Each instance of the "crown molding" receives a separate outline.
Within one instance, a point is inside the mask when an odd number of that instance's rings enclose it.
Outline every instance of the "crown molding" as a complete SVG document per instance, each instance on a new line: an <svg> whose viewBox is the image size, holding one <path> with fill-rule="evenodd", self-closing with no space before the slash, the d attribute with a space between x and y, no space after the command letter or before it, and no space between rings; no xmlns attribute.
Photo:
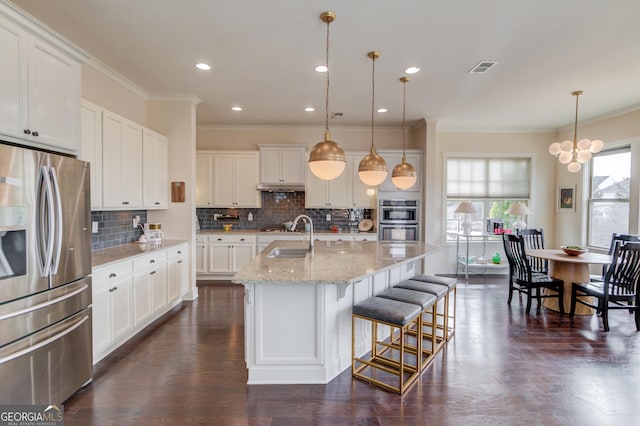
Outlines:
<svg viewBox="0 0 640 426"><path fill-rule="evenodd" d="M202 99L198 96L194 94L182 94L160 93L154 93L149 95L147 99L150 101L161 101L184 102L189 102L196 105L202 102Z"/></svg>

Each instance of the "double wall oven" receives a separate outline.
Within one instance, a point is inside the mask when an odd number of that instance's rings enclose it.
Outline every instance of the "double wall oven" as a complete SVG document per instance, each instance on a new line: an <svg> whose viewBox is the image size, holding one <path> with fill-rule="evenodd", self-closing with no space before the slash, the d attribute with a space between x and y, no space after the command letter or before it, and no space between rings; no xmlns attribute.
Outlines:
<svg viewBox="0 0 640 426"><path fill-rule="evenodd" d="M419 226L419 221L420 213L418 200L390 199L380 199L378 209L378 220L379 240L412 241L417 241L420 239Z"/></svg>

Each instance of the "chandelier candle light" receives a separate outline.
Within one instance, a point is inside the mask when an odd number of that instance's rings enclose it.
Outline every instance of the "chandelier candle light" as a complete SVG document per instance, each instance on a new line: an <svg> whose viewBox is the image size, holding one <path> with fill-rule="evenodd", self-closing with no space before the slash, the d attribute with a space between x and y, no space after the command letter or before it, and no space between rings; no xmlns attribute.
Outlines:
<svg viewBox="0 0 640 426"><path fill-rule="evenodd" d="M406 93L406 83L410 80L409 77L401 77L400 80L403 84L403 105L402 126L403 148L402 162L395 166L392 172L392 182L398 189L409 189L414 185L417 179L416 170L411 164L406 161L406 156L405 149L406 145L405 128Z"/></svg>
<svg viewBox="0 0 640 426"><path fill-rule="evenodd" d="M578 102L578 98L583 92L580 90L572 92L572 95L576 97L576 107L573 142L569 140L559 142L554 142L549 147L549 153L557 157L560 163L567 164L568 171L572 173L576 173L581 170L583 164L590 160L593 153L599 152L603 146L603 142L599 140L582 139L577 141Z"/></svg>
<svg viewBox="0 0 640 426"><path fill-rule="evenodd" d="M371 114L371 144L370 153L363 158L359 163L358 174L361 181L367 185L372 186L376 186L382 183L386 178L388 173L386 161L381 156L377 154L374 142L374 120L375 98L375 60L380 57L380 52L376 51L368 51L368 57L372 59L372 91Z"/></svg>
<svg viewBox="0 0 640 426"><path fill-rule="evenodd" d="M526 229L527 225L523 218L526 215L532 214L531 210L527 206L520 202L516 202L510 206L505 213L505 214L517 216L517 221L513 223L513 227L518 230Z"/></svg>
<svg viewBox="0 0 640 426"><path fill-rule="evenodd" d="M454 212L460 214L464 214L464 220L461 225L463 234L467 235L471 234L472 228L472 223L470 219L469 214L475 214L476 211L471 202L465 201L460 203Z"/></svg>
<svg viewBox="0 0 640 426"><path fill-rule="evenodd" d="M336 15L332 11L327 11L320 14L320 19L325 23L327 28L326 55L326 86L325 109L325 125L324 140L316 144L310 152L308 161L311 172L320 179L327 180L331 180L337 178L344 171L346 164L346 159L344 151L336 142L331 140L328 123L329 119L329 89L330 85L329 72L329 24L335 20Z"/></svg>

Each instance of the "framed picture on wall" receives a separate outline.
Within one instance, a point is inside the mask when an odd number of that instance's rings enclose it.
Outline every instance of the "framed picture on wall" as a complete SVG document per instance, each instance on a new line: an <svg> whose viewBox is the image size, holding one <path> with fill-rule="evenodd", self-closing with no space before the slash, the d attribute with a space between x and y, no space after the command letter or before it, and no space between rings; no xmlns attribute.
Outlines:
<svg viewBox="0 0 640 426"><path fill-rule="evenodd" d="M564 186L558 186L557 191L557 211L571 212L575 211L575 185L566 185Z"/></svg>

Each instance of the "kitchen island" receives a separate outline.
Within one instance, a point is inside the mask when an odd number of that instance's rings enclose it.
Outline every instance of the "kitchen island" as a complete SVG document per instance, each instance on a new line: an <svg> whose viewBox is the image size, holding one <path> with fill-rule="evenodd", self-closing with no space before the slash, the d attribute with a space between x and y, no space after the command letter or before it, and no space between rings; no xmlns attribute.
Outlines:
<svg viewBox="0 0 640 426"><path fill-rule="evenodd" d="M273 258L268 255L275 249L307 248L309 242L289 241L275 241L232 278L232 282L244 284L245 290L245 356L249 384L302 383L327 383L351 365L351 306L421 272L421 260L438 248L420 242L364 241L316 241L314 251L299 258ZM364 324L356 323L356 350L359 356L367 352L370 332Z"/></svg>

